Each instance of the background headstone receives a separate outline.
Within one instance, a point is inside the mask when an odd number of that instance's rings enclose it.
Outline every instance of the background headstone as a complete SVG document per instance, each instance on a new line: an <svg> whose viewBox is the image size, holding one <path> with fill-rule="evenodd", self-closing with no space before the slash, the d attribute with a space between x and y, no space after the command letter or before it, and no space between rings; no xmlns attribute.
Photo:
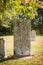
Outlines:
<svg viewBox="0 0 43 65"><path fill-rule="evenodd" d="M35 41L36 39L36 32L37 31L33 30L31 32L31 40Z"/></svg>

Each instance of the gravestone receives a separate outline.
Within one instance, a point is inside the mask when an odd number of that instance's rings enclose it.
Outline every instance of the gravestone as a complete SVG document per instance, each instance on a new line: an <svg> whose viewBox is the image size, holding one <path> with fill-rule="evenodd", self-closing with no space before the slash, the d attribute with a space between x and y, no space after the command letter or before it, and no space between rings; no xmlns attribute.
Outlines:
<svg viewBox="0 0 43 65"><path fill-rule="evenodd" d="M2 38L0 38L0 57L4 57L5 55L5 40Z"/></svg>
<svg viewBox="0 0 43 65"><path fill-rule="evenodd" d="M14 55L14 46L13 37L12 36L9 36L5 37L5 57L10 57Z"/></svg>
<svg viewBox="0 0 43 65"><path fill-rule="evenodd" d="M31 40L35 41L36 39L36 32L37 31L33 30L31 32Z"/></svg>
<svg viewBox="0 0 43 65"><path fill-rule="evenodd" d="M7 36L7 37L0 38L0 58L5 58L10 57L14 55L14 50L13 47L14 49L13 38L10 38L10 36Z"/></svg>
<svg viewBox="0 0 43 65"><path fill-rule="evenodd" d="M14 54L17 56L23 56L30 55L30 35L31 29L30 20L27 20L17 19L14 24L15 24L14 31Z"/></svg>

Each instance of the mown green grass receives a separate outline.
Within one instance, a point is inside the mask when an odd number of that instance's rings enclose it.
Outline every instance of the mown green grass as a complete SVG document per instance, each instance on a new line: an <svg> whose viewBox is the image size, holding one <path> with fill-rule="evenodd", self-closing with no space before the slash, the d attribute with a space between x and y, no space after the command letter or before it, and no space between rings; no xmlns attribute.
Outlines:
<svg viewBox="0 0 43 65"><path fill-rule="evenodd" d="M37 40L36 41L32 41L31 44L31 50L33 53L33 54L32 58L24 59L10 59L0 62L0 65L43 65L43 36L37 36Z"/></svg>

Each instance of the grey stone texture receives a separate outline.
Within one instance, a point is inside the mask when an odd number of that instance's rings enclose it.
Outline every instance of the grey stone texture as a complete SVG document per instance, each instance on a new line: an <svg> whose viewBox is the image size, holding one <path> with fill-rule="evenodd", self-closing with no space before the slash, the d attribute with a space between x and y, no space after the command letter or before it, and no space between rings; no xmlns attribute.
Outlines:
<svg viewBox="0 0 43 65"><path fill-rule="evenodd" d="M5 43L4 45L5 41L3 38L0 38L0 57L4 57L5 55Z"/></svg>
<svg viewBox="0 0 43 65"><path fill-rule="evenodd" d="M30 55L30 39L31 31L31 27L30 20L26 20L22 19L24 20L20 19L17 19L14 24L15 24L14 31L14 49L15 55L16 55L20 56L18 55L24 56L22 55L26 56L24 55Z"/></svg>

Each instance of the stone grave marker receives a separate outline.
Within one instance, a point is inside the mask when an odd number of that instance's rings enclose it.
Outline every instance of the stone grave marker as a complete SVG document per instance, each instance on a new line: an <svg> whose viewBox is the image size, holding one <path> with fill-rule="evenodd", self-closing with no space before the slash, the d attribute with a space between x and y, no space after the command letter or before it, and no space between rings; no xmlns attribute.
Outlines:
<svg viewBox="0 0 43 65"><path fill-rule="evenodd" d="M14 47L13 42L14 44L13 39L8 38L10 37L5 38L7 37L3 38L0 38L0 59L1 57L4 58L10 57L14 55L14 48L13 50Z"/></svg>
<svg viewBox="0 0 43 65"><path fill-rule="evenodd" d="M4 57L5 55L5 40L2 38L0 38L0 57Z"/></svg>
<svg viewBox="0 0 43 65"><path fill-rule="evenodd" d="M31 40L34 41L36 40L36 32L37 31L33 30L31 32Z"/></svg>
<svg viewBox="0 0 43 65"><path fill-rule="evenodd" d="M30 55L30 33L31 29L30 20L21 20L23 19L19 20L21 19L15 21L14 34L14 54L18 56L23 56Z"/></svg>

